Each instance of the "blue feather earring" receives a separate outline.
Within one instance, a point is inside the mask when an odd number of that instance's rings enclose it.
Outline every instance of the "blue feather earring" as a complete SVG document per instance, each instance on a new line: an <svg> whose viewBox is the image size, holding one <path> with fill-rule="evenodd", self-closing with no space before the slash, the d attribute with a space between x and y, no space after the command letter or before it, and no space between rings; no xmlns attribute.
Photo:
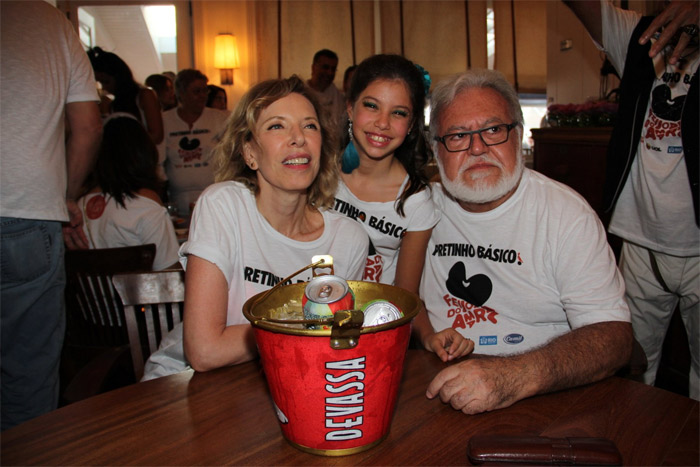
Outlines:
<svg viewBox="0 0 700 467"><path fill-rule="evenodd" d="M341 168L343 173L350 174L353 170L359 166L359 156L353 143L352 121L350 119L348 130L349 138L349 142L344 151L342 155L342 163Z"/></svg>

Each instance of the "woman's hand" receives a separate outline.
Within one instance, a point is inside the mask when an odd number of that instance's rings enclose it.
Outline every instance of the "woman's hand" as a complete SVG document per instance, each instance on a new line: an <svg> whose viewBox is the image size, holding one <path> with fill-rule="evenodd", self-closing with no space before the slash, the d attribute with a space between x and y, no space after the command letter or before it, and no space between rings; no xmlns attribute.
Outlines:
<svg viewBox="0 0 700 467"><path fill-rule="evenodd" d="M464 337L458 332L451 328L447 328L439 332L434 333L426 337L423 342L425 349L434 352L444 363L470 354L474 349L474 342Z"/></svg>

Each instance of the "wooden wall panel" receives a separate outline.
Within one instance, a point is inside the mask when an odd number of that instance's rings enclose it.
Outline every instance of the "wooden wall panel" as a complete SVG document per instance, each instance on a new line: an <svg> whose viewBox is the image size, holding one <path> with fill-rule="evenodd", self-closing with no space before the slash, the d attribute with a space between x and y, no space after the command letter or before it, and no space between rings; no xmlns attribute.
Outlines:
<svg viewBox="0 0 700 467"><path fill-rule="evenodd" d="M546 66L547 54L547 2L519 0L513 3L515 11L515 46L517 54L517 67L519 91L525 93L539 93L543 94L546 92L547 74Z"/></svg>
<svg viewBox="0 0 700 467"><path fill-rule="evenodd" d="M482 0L473 0L467 2L468 10L468 22L470 50L470 68L487 68L487 59L486 36L487 31L486 24L486 1Z"/></svg>
<svg viewBox="0 0 700 467"><path fill-rule="evenodd" d="M379 4L381 19L381 50L374 51L377 53L387 53L402 54L401 33L401 12L402 6L400 0L381 0Z"/></svg>
<svg viewBox="0 0 700 467"><path fill-rule="evenodd" d="M404 2L403 10L404 26L404 53L407 58L419 64L428 70L434 82L444 77L467 69L467 44L465 6L464 2L446 1L433 1L431 2Z"/></svg>
<svg viewBox="0 0 700 467"><path fill-rule="evenodd" d="M355 64L359 64L364 59L375 54L375 32L374 9L374 0L353 0L354 22L355 58ZM353 63L349 62L345 65L340 63L338 73L344 70Z"/></svg>
<svg viewBox="0 0 700 467"><path fill-rule="evenodd" d="M352 63L352 46L350 12L349 1L286 1L281 3L281 77L287 77L295 73L305 79L310 79L313 56L319 49L330 49L337 53L339 58L338 72L336 76L335 83L338 88L342 90L342 76L344 69Z"/></svg>
<svg viewBox="0 0 700 467"><path fill-rule="evenodd" d="M547 2L541 0L537 1L517 0L493 1L496 40L495 45L495 63L494 68L502 72L511 84L515 85L519 92L532 93L545 93L546 89L547 11ZM517 80L515 75L517 71Z"/></svg>
<svg viewBox="0 0 700 467"><path fill-rule="evenodd" d="M507 79L511 84L515 84L513 54L513 49L512 45L513 41L512 26L511 1L493 1L494 17L495 43L495 53L494 68L504 74Z"/></svg>
<svg viewBox="0 0 700 467"><path fill-rule="evenodd" d="M279 63L278 34L278 1L262 1L255 4L255 56L257 59L257 81L269 79L275 79L280 76Z"/></svg>

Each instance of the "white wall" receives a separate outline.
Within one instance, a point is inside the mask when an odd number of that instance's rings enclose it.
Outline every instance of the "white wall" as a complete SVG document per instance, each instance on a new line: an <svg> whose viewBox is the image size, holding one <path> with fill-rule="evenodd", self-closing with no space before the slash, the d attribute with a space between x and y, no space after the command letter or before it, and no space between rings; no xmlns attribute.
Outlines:
<svg viewBox="0 0 700 467"><path fill-rule="evenodd" d="M574 14L560 1L549 1L547 7L547 26L548 30L547 41L547 92L548 104L582 103L588 99L599 99L600 77L600 69L604 60L604 54L595 47L591 38ZM571 41L572 48L566 50L561 50L561 43L566 40Z"/></svg>

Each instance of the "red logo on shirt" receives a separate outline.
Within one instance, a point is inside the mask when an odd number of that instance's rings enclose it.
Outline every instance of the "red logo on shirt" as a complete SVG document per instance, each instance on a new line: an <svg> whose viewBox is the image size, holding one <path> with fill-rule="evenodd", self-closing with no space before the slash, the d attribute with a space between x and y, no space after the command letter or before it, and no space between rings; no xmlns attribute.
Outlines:
<svg viewBox="0 0 700 467"><path fill-rule="evenodd" d="M106 206L106 201L103 195L97 195L92 198L88 201L85 209L87 217L92 220L97 219L102 215L104 211Z"/></svg>
<svg viewBox="0 0 700 467"><path fill-rule="evenodd" d="M363 280L373 282L380 282L383 270L383 258L378 254L374 255L371 255L366 258L366 263L363 278Z"/></svg>

